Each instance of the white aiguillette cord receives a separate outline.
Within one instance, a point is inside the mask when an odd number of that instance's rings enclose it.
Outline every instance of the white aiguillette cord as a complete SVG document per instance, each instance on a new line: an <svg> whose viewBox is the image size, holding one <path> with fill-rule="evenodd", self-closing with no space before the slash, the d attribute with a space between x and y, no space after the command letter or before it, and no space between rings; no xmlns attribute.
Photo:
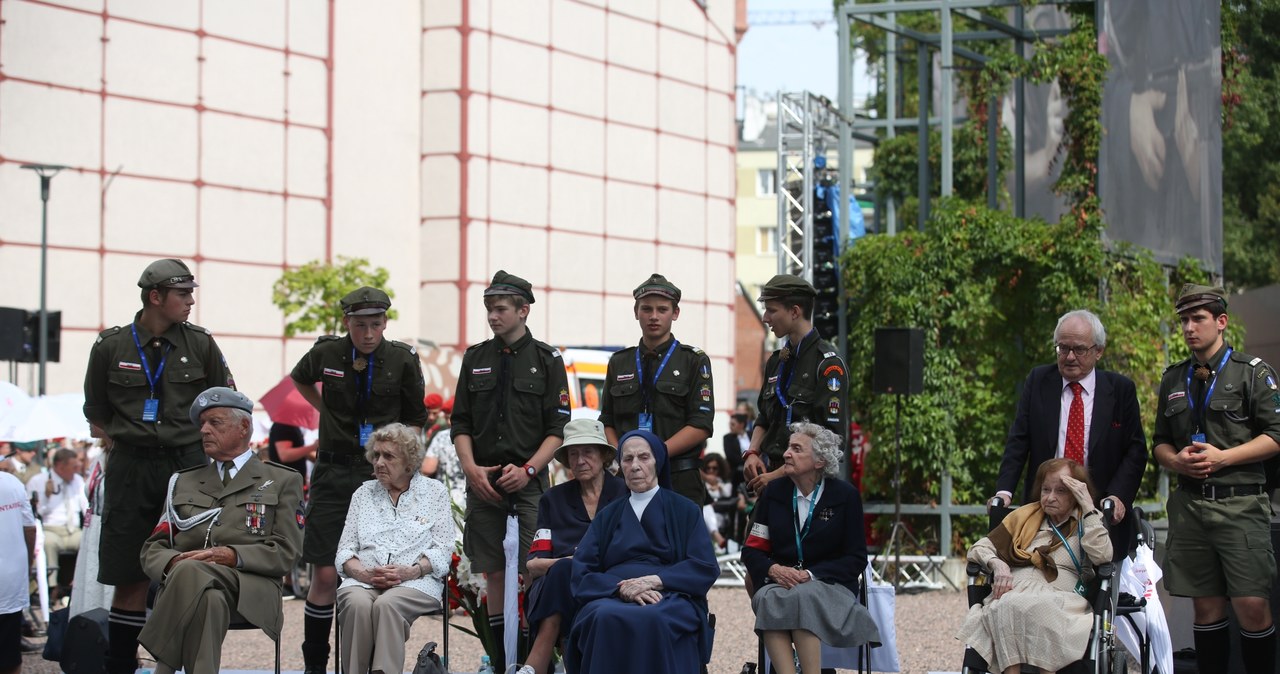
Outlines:
<svg viewBox="0 0 1280 674"><path fill-rule="evenodd" d="M166 503L166 516L171 525L181 531L186 531L206 522L217 518L223 507L217 507L197 514L185 519L178 517L173 501L174 491L179 475L175 473L170 476L167 492ZM210 531L206 533L205 547L208 547L208 540L212 525L210 523ZM173 534L171 528L169 533L170 545L173 545Z"/></svg>

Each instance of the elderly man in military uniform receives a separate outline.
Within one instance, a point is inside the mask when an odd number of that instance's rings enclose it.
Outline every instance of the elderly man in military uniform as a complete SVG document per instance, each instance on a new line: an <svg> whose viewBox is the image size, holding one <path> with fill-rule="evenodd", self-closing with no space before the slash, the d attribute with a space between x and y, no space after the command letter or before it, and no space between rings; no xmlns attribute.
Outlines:
<svg viewBox="0 0 1280 674"><path fill-rule="evenodd" d="M546 468L560 444L571 412L567 378L560 352L533 337L525 325L534 296L530 282L500 269L482 296L493 338L469 347L463 357L451 422L452 439L468 483L463 547L475 572L488 574L488 606L502 607L505 560L502 547L508 508L513 507L519 515L519 565L522 572L535 529L538 503L548 484ZM505 623L502 610L491 610L488 621L495 634L502 634Z"/></svg>
<svg viewBox="0 0 1280 674"><path fill-rule="evenodd" d="M414 347L384 337L391 300L383 290L363 286L341 298L345 336L323 335L290 373L298 392L320 411L319 441L316 464L311 476L303 561L315 565L304 611L304 666L306 673L326 671L338 577L333 563L353 492L373 475L373 467L365 460L364 445L375 429L397 421L419 429L426 421L423 374Z"/></svg>
<svg viewBox="0 0 1280 674"><path fill-rule="evenodd" d="M135 672L138 634L144 624L148 579L139 563L139 550L160 515L166 483L173 472L207 463L200 449L200 431L187 415L190 406L200 392L212 386L235 386L225 360L209 331L186 321L194 304L193 289L199 287L187 265L176 259L161 259L147 265L138 282L143 306L130 324L102 331L90 352L84 386L84 414L91 424L101 427L114 448L105 476L98 581L115 587L109 618L107 672Z"/></svg>
<svg viewBox="0 0 1280 674"><path fill-rule="evenodd" d="M847 367L833 345L820 336L811 324L816 293L814 287L806 281L793 275L780 274L773 277L762 289L758 301L764 303L763 320L783 345L770 356L765 366L763 381L757 404L759 411L748 450L744 454L744 474L750 489L759 494L770 481L782 475L783 457L790 435L790 423L804 421L819 424L833 431L841 440L842 451L847 449L848 420L847 399ZM761 455L769 460L767 468Z"/></svg>
<svg viewBox="0 0 1280 674"><path fill-rule="evenodd" d="M1168 500L1169 532L1164 582L1171 595L1192 597L1195 617L1194 638L1200 672L1227 672L1230 655L1227 610L1229 600L1239 623L1242 660L1249 674L1274 674L1276 642L1269 600L1277 568L1270 535L1271 509L1267 492L1268 464L1280 451L1280 401L1274 369L1262 360L1234 350L1222 337L1228 323L1226 292L1222 288L1186 284L1175 305L1184 339L1192 355L1165 370L1159 390L1153 451L1161 466L1177 474L1177 487Z"/></svg>
<svg viewBox="0 0 1280 674"><path fill-rule="evenodd" d="M152 613L138 640L157 658L157 672L172 672L181 667L187 674L218 673L222 641L230 623L246 621L264 630L273 639L279 638L283 620L280 598L281 577L292 569L299 557L302 540L302 481L299 473L281 464L261 461L250 447L253 402L242 394L225 387L213 387L200 394L190 408L189 417L200 429L204 453L212 463L176 472L169 480L163 515L142 549L141 561L149 577L161 584Z"/></svg>
<svg viewBox="0 0 1280 674"><path fill-rule="evenodd" d="M701 454L713 430L714 402L712 370L708 356L697 347L679 342L672 334L672 323L679 318L681 290L660 274L655 273L634 290L634 314L641 327L642 335L639 345L619 350L609 360L601 401L600 418L610 443L616 446L619 438L627 432L638 429L652 431L666 441L673 490L701 505L707 500L706 488L699 472Z"/></svg>

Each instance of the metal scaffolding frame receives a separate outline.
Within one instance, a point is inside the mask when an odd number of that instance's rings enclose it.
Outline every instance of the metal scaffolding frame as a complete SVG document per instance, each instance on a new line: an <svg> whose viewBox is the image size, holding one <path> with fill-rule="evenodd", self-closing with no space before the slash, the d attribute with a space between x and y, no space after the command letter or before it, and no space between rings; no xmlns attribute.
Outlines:
<svg viewBox="0 0 1280 674"><path fill-rule="evenodd" d="M956 56L981 64L987 60L982 55L955 43L1015 39L1018 55L1025 57L1026 44L1069 33L1069 29L1038 31L1026 29L1022 0L887 0L870 4L847 3L836 10L838 29L838 101L841 120L855 120L839 130L839 160L842 185L850 183L844 168L852 156L852 138L859 130L885 128L887 137L893 138L900 127L919 129L918 159L920 168L918 228L923 229L929 208L928 127L941 126L941 195L948 196L953 192L953 134L956 118L949 114L954 95L953 76ZM886 42L886 120L869 123L854 119L853 97L851 25L855 22L872 26L894 36ZM898 77L899 43L904 40L915 42L921 92L918 118L898 118ZM1025 217L1024 121L1024 82L1020 77L1014 84L1015 109L1014 154L1015 185L1014 208L1018 217ZM924 11L939 13L940 33L925 33L898 25L897 14ZM940 95L945 109L936 117L930 117L927 102L931 94L929 83L931 49L937 49L941 62ZM997 192L996 139L998 124L994 114L989 116L988 151L989 205L994 206ZM988 29L955 33L953 26L953 12ZM886 232L892 234L897 232L896 205L890 195L886 200ZM981 10L1011 8L1014 16L1012 23ZM1091 0L1044 0L1044 4L1062 5L1095 2ZM841 203L842 223L848 216L848 205Z"/></svg>

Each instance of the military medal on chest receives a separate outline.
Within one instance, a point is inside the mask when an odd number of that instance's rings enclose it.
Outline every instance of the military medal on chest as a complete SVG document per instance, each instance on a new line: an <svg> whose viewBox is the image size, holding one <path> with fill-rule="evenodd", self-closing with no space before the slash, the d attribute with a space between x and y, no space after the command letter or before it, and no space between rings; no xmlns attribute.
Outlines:
<svg viewBox="0 0 1280 674"><path fill-rule="evenodd" d="M266 505L261 503L252 503L244 505L247 512L246 523L249 533L256 535L262 535L265 533L264 526Z"/></svg>

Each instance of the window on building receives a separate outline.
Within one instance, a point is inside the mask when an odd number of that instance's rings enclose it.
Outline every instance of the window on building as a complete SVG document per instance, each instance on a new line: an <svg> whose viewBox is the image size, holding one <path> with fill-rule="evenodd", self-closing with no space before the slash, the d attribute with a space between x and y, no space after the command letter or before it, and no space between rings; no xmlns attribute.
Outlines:
<svg viewBox="0 0 1280 674"><path fill-rule="evenodd" d="M776 255L777 228L773 226L763 226L757 228L756 235L756 251L758 255L765 256L771 256Z"/></svg>
<svg viewBox="0 0 1280 674"><path fill-rule="evenodd" d="M756 192L758 197L770 197L775 195L775 179L776 175L774 169L758 169L757 176Z"/></svg>

